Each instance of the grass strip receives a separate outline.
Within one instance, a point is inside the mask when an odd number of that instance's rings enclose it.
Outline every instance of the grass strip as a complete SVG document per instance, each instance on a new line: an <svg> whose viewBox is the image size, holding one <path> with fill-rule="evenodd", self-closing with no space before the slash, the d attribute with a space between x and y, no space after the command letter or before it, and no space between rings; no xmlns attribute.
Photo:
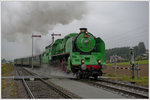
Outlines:
<svg viewBox="0 0 150 100"><path fill-rule="evenodd" d="M149 78L146 76L140 77L138 80L137 78L133 79L132 80L131 76L121 75L109 74L105 74L107 75L103 75L109 78L114 80L125 81L131 81L129 82L133 81L131 82L136 82L136 84L142 86L149 87Z"/></svg>
<svg viewBox="0 0 150 100"><path fill-rule="evenodd" d="M148 64L149 62L149 60L142 60L138 61L135 61L135 65L136 63L143 64ZM117 65L130 65L130 62L118 62ZM114 63L108 63L105 65L110 66L114 65Z"/></svg>

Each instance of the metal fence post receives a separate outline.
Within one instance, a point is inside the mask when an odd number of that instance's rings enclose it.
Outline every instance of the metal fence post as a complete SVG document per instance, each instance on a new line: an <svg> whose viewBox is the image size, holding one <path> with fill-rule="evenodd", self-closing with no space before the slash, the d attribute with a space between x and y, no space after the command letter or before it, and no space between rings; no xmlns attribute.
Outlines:
<svg viewBox="0 0 150 100"><path fill-rule="evenodd" d="M139 79L140 75L140 71L139 73L140 70L139 63L137 63L137 70L136 68L137 72L137 79Z"/></svg>
<svg viewBox="0 0 150 100"><path fill-rule="evenodd" d="M114 71L116 74L117 64L116 65L117 60L115 54L113 57L114 63Z"/></svg>

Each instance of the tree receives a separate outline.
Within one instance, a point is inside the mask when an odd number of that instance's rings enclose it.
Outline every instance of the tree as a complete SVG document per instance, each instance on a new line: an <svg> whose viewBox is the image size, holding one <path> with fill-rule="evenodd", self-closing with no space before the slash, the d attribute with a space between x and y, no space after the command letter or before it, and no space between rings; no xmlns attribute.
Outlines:
<svg viewBox="0 0 150 100"><path fill-rule="evenodd" d="M138 55L138 46L133 47L134 49L134 54L135 56Z"/></svg>
<svg viewBox="0 0 150 100"><path fill-rule="evenodd" d="M6 60L4 59L2 59L2 63L6 63Z"/></svg>
<svg viewBox="0 0 150 100"><path fill-rule="evenodd" d="M146 50L144 43L145 42L140 42L138 45L138 54L144 54Z"/></svg>

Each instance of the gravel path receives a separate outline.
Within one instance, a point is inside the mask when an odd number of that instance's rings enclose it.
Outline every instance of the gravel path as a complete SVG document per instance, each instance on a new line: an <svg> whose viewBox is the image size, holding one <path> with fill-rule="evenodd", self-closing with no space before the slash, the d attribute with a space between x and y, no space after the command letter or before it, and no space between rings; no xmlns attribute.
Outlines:
<svg viewBox="0 0 150 100"><path fill-rule="evenodd" d="M41 82L42 81L37 80L35 81L26 81L32 92L35 97L39 99L42 98L54 98L56 99L61 98L65 98L63 97L59 94L50 88L46 85Z"/></svg>
<svg viewBox="0 0 150 100"><path fill-rule="evenodd" d="M81 82L73 81L75 80L63 79L58 79L54 78L56 79L49 79L49 81L53 82L53 83L58 85L70 91L83 98L87 98L85 99L92 98L102 98L100 99L105 98L109 98L107 99L114 98L126 98L121 96L120 95L109 92L105 90L101 89L85 84Z"/></svg>

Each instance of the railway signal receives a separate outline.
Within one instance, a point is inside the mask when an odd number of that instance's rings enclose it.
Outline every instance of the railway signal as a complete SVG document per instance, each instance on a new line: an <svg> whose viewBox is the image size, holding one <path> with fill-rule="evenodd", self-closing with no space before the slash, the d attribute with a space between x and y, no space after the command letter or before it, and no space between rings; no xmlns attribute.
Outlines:
<svg viewBox="0 0 150 100"><path fill-rule="evenodd" d="M36 37L40 37L41 39L41 35L33 35L33 32L32 35L32 70L33 68L33 56L34 58L33 53L33 38Z"/></svg>
<svg viewBox="0 0 150 100"><path fill-rule="evenodd" d="M32 37L41 37L41 35L32 35Z"/></svg>
<svg viewBox="0 0 150 100"><path fill-rule="evenodd" d="M51 34L52 38L52 43L54 43L54 36L61 36L61 34L53 34L55 33Z"/></svg>

